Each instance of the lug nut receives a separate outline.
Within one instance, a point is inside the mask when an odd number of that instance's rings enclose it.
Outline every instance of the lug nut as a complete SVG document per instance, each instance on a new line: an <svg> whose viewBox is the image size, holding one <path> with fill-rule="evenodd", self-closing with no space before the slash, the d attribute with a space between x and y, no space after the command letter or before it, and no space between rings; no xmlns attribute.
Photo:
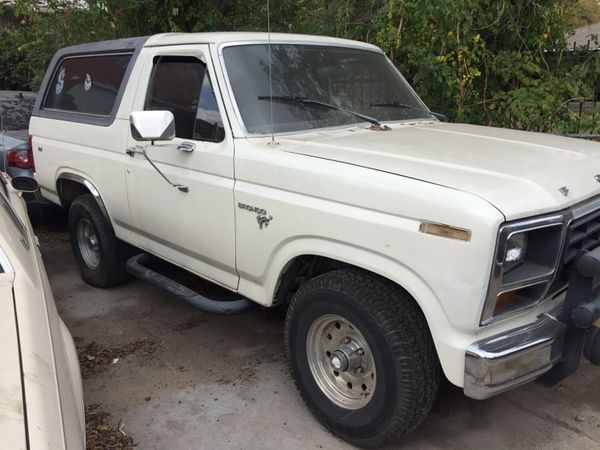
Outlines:
<svg viewBox="0 0 600 450"><path fill-rule="evenodd" d="M362 356L363 354L364 356L364 350L361 348L357 350L357 353Z"/></svg>
<svg viewBox="0 0 600 450"><path fill-rule="evenodd" d="M344 340L345 343L347 344L351 342L351 341L350 337L346 337Z"/></svg>
<svg viewBox="0 0 600 450"><path fill-rule="evenodd" d="M357 372L362 374L364 371L365 370L361 367L358 367L357 370Z"/></svg>

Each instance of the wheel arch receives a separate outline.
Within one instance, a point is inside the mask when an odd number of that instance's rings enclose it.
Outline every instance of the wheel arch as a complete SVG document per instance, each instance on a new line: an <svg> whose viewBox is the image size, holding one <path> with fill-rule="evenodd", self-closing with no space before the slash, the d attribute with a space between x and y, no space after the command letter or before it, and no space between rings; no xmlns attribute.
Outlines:
<svg viewBox="0 0 600 450"><path fill-rule="evenodd" d="M97 188L88 178L79 174L65 171L60 173L57 178L56 184L58 196L63 207L63 208L68 209L73 200L79 196L88 193L92 195L106 219L111 222L107 209Z"/></svg>
<svg viewBox="0 0 600 450"><path fill-rule="evenodd" d="M267 276L266 288L272 293L272 304L284 304L289 298L290 290L293 295L294 288L304 281L328 271L345 267L359 269L376 275L393 282L409 293L426 315L428 311L439 307L444 315L440 301L424 279L410 268L399 261L388 256L352 244L315 238L309 238L291 242L282 247L277 253L266 272L268 274L276 274L276 277ZM295 279L300 283L292 283L291 279Z"/></svg>

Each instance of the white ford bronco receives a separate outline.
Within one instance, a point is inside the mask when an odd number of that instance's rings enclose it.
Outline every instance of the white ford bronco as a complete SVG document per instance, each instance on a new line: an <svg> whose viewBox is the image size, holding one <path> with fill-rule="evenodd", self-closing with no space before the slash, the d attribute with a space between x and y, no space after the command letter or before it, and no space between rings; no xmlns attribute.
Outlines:
<svg viewBox="0 0 600 450"><path fill-rule="evenodd" d="M84 279L93 286L108 287L125 281L130 273L152 282L201 309L215 313L236 313L254 302L266 307L286 305L285 342L294 379L308 407L328 429L358 446L374 446L411 431L423 421L434 402L441 374L472 398L484 399L541 377L550 385L574 372L583 358L600 365L598 278L600 269L600 144L556 136L447 123L431 113L380 49L364 43L323 37L248 33L208 33L204 34L168 34L74 46L57 51L45 75L30 124L36 173L44 197L68 209L70 239ZM229 302L207 297L152 267L155 260L166 261L236 293L240 297Z"/></svg>

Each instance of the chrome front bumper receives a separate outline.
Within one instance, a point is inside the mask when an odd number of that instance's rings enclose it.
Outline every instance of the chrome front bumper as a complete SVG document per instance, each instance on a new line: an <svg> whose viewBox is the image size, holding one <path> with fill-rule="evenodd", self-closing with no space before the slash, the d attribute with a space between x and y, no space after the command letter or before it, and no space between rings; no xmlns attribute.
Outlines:
<svg viewBox="0 0 600 450"><path fill-rule="evenodd" d="M542 316L534 323L474 343L467 349L465 367L464 393L469 397L477 399L485 399L532 381L551 369L562 358L563 344L563 339L567 329L566 325L548 314Z"/></svg>
<svg viewBox="0 0 600 450"><path fill-rule="evenodd" d="M594 365L600 366L600 246L591 251L579 250L573 263L564 302L555 313L541 315L536 322L504 333L475 342L466 351L464 391L467 396L477 399L485 399L533 380L544 374L544 383L555 384L576 371L583 356Z"/></svg>

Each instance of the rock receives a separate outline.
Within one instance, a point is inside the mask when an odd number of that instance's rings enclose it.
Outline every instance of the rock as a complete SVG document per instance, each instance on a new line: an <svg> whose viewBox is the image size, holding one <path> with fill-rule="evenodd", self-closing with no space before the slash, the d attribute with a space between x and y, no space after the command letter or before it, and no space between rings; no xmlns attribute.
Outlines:
<svg viewBox="0 0 600 450"><path fill-rule="evenodd" d="M575 418L576 422L583 423L587 420L586 419L585 416L581 415L577 415Z"/></svg>

